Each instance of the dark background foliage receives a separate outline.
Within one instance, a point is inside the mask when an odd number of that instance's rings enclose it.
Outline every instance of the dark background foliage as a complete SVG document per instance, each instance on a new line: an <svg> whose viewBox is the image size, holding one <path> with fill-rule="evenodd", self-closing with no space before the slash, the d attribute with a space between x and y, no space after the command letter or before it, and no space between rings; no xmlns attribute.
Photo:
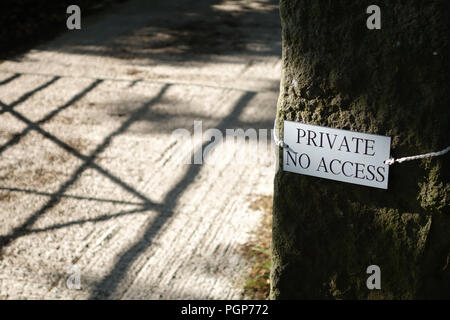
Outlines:
<svg viewBox="0 0 450 320"><path fill-rule="evenodd" d="M81 7L82 16L101 10L110 6L115 2L122 2L125 0L80 0L76 1L70 0L51 1L47 0L2 0L0 3L0 57L2 58L19 53L35 45L40 41L48 39L54 36L59 32L66 30L66 20L68 16L66 10L69 5L75 4Z"/></svg>

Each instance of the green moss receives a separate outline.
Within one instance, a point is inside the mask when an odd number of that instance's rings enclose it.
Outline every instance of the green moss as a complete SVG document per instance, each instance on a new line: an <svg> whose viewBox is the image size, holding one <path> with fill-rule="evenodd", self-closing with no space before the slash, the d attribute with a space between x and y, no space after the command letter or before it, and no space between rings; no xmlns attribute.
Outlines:
<svg viewBox="0 0 450 320"><path fill-rule="evenodd" d="M423 182L419 182L420 189L419 198L421 202L422 207L428 210L436 210L440 211L444 209L448 205L450 190L450 185L448 184L444 185L444 184L440 178L441 169L439 164L437 164L429 169L427 179Z"/></svg>

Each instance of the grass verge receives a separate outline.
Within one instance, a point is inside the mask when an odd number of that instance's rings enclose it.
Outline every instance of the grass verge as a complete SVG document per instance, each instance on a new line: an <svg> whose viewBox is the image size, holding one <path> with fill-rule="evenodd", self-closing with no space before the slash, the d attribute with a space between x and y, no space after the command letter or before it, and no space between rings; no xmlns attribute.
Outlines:
<svg viewBox="0 0 450 320"><path fill-rule="evenodd" d="M271 251L272 229L272 196L260 196L251 203L250 208L254 210L259 210L263 212L263 218L260 227L255 233L250 241L242 247L243 255L249 262L250 269L244 280L244 291L243 298L247 299L264 300L269 298L270 288Z"/></svg>

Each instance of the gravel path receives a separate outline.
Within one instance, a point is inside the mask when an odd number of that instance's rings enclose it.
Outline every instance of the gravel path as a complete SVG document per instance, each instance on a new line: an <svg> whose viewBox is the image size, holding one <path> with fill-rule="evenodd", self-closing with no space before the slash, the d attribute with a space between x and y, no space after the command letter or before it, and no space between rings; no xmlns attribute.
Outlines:
<svg viewBox="0 0 450 320"><path fill-rule="evenodd" d="M281 40L277 1L135 0L115 6L108 11L82 20L82 30L68 32L20 57L0 63L0 299L233 299L242 297L241 278L248 264L239 251L261 221L262 213L250 208L253 200L272 193L273 166L271 149L262 144L239 142L239 149L227 148L231 141L216 146L217 160L204 165L182 165L179 160L190 155L191 145L172 138L173 129L185 128L193 133L194 121L202 121L203 132L209 128L271 129L279 90ZM69 289L65 282L77 267L80 271L81 289ZM255 157L250 161L239 161L238 149ZM220 161L224 155L234 157L234 161ZM203 141L194 141L194 149L200 149Z"/></svg>

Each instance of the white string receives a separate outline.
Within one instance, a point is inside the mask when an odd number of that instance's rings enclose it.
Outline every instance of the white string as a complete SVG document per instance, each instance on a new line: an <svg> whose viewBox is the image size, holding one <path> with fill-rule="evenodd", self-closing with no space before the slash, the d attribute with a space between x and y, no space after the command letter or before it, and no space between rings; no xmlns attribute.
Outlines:
<svg viewBox="0 0 450 320"><path fill-rule="evenodd" d="M448 147L440 151L419 155L412 156L400 158L394 159L396 158L391 158L383 162L386 164L391 165L395 163L396 162L400 163L413 160L421 159L439 156L443 155L450 151L450 146L448 146Z"/></svg>
<svg viewBox="0 0 450 320"><path fill-rule="evenodd" d="M276 125L276 118L274 121L273 135L275 144L280 147L283 148L289 148L289 146L283 141L278 138L278 135Z"/></svg>

